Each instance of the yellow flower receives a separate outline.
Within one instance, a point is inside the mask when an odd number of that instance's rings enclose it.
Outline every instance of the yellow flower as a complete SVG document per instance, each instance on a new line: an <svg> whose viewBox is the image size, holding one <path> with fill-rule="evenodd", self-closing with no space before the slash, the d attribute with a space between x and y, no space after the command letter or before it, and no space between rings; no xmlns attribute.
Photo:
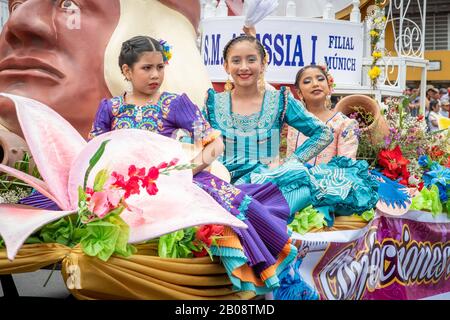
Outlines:
<svg viewBox="0 0 450 320"><path fill-rule="evenodd" d="M375 66L370 70L369 70L368 74L371 79L373 80L377 78L378 78L381 73L381 69L377 66Z"/></svg>
<svg viewBox="0 0 450 320"><path fill-rule="evenodd" d="M376 59L380 59L382 57L382 53L378 51L374 51L372 54L372 57Z"/></svg>
<svg viewBox="0 0 450 320"><path fill-rule="evenodd" d="M370 36L373 37L378 37L379 35L379 33L377 31L373 30L370 31Z"/></svg>
<svg viewBox="0 0 450 320"><path fill-rule="evenodd" d="M386 21L386 17L384 15L382 18L383 23L384 22Z"/></svg>
<svg viewBox="0 0 450 320"><path fill-rule="evenodd" d="M375 19L374 20L375 23L379 23L382 21L378 18L377 18Z"/></svg>

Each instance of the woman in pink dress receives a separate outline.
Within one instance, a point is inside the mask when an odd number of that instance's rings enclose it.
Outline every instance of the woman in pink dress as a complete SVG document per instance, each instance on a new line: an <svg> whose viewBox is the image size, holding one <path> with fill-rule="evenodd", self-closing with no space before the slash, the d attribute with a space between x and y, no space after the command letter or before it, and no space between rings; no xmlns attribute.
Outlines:
<svg viewBox="0 0 450 320"><path fill-rule="evenodd" d="M355 131L358 127L357 121L349 118L340 112L335 112L327 107L327 101L332 90L333 80L326 68L319 65L308 65L299 70L296 76L295 86L300 99L306 107L306 109L330 127L334 136L333 142L326 147L320 154L308 161L309 164L314 165L322 163L328 163L335 155L344 156L355 160L358 146L358 139ZM300 145L307 139L302 133L289 126L287 140L287 157Z"/></svg>

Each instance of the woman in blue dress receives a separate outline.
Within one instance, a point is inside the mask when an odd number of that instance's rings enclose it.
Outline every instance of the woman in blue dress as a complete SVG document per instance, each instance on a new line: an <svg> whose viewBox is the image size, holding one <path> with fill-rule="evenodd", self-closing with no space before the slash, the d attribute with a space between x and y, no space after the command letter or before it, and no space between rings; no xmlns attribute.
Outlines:
<svg viewBox="0 0 450 320"><path fill-rule="evenodd" d="M328 165L324 164L310 169L303 164L316 156L333 141L333 134L327 126L304 108L300 102L294 98L287 88L283 87L279 90L267 90L263 77L267 60L264 47L254 36L242 35L229 41L223 50L224 68L235 84L227 81L224 92L218 93L211 89L208 92L204 114L212 127L221 131L225 147L224 154L220 159L230 172L234 185L271 182L277 185L290 206L291 218L298 211L311 204L324 214L329 225L333 224L333 213L346 214L361 213L374 207L378 199L375 184L369 176L367 163L337 156ZM286 123L308 137L289 157L280 161L279 152L282 126ZM317 89L311 94L320 95L324 93Z"/></svg>

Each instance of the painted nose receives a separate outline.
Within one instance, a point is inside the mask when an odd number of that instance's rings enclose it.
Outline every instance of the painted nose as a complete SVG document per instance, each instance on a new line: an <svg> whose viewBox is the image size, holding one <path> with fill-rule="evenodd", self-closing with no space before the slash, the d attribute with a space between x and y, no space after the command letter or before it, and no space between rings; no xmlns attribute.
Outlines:
<svg viewBox="0 0 450 320"><path fill-rule="evenodd" d="M11 14L4 27L5 29L3 33L6 41L13 49L25 48L29 47L43 49L49 49L55 46L57 37L56 34L54 17L56 8L52 5L52 1L28 0L19 5Z"/></svg>

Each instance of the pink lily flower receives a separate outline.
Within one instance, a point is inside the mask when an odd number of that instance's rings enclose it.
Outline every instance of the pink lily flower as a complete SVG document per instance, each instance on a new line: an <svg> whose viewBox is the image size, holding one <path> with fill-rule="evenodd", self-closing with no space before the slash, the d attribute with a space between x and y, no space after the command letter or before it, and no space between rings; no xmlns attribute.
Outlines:
<svg viewBox="0 0 450 320"><path fill-rule="evenodd" d="M28 237L43 226L62 217L76 213L78 209L78 187L83 185L84 177L91 158L104 140L110 140L103 155L91 172L86 186L92 188L95 176L100 169L108 168L122 175L127 175L130 163L138 168L156 166L162 162L176 157L182 163L188 163L189 159L183 151L180 143L172 139L145 130L129 129L113 131L97 137L88 142L63 118L51 108L35 100L10 94L0 93L14 102L19 122L32 155L43 180L38 179L8 166L0 165L0 170L21 179L56 203L62 211L43 210L21 205L0 204L0 234L6 245L8 259L13 260L18 251ZM130 208L136 207L143 211L141 215L126 209L120 215L130 226L130 243L137 243L185 228L198 225L215 224L246 228L245 224L224 209L204 191L193 183L191 170L172 171L169 176L158 177L158 194L151 196L144 192L130 196L126 201ZM105 201L99 201L98 214L102 215ZM106 195L106 200L115 201L115 195Z"/></svg>

